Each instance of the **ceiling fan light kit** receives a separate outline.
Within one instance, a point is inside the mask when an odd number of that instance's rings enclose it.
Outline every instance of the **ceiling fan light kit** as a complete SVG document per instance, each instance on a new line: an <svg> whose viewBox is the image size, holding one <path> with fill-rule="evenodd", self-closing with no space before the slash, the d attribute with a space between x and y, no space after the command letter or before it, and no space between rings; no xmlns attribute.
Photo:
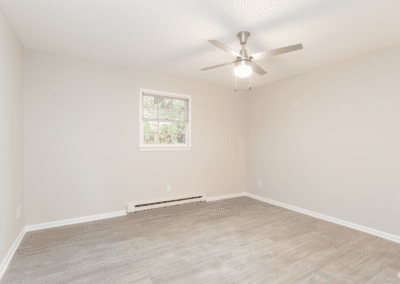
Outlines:
<svg viewBox="0 0 400 284"><path fill-rule="evenodd" d="M242 78L246 78L253 74L253 70L250 61L238 61L237 63L236 61L236 66L234 70L234 73L236 77Z"/></svg>
<svg viewBox="0 0 400 284"><path fill-rule="evenodd" d="M237 56L236 61L221 64L201 69L199 71L203 71L219 67L235 64L234 75L235 73L235 86L236 84L236 77L245 78L250 77L250 83L253 72L263 76L268 73L256 63L254 61L263 59L282 54L299 50L303 48L302 44L298 44L276 49L258 53L248 56L245 46L250 33L246 31L242 31L237 34L238 39L239 38L242 48L239 53L233 50L224 44L216 40L209 40L209 42L217 47L226 53L230 55Z"/></svg>

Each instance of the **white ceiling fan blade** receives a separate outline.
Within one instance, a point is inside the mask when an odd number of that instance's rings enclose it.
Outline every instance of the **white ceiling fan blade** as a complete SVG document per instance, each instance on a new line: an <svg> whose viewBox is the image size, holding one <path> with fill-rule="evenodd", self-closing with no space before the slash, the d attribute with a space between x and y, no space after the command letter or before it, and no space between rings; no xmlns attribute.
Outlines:
<svg viewBox="0 0 400 284"><path fill-rule="evenodd" d="M209 42L223 51L228 54L231 55L239 57L242 57L241 54L240 54L224 44L216 40L209 40Z"/></svg>
<svg viewBox="0 0 400 284"><path fill-rule="evenodd" d="M216 68L225 66L235 63L235 60L234 62L230 62L217 65L216 65L209 67L201 69L199 70L202 71L203 71Z"/></svg>
<svg viewBox="0 0 400 284"><path fill-rule="evenodd" d="M255 62L251 62L252 67L254 72L255 72L260 75L264 75L268 73L267 72L257 64Z"/></svg>
<svg viewBox="0 0 400 284"><path fill-rule="evenodd" d="M280 48L267 51L258 53L251 55L251 57L255 60L261 60L270 57L282 54L299 50L303 49L303 47L301 43L299 44L293 45Z"/></svg>

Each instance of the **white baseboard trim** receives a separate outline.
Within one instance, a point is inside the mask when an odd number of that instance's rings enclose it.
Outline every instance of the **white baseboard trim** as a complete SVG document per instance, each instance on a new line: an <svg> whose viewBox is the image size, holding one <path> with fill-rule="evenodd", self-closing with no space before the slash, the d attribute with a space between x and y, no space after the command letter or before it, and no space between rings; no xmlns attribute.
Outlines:
<svg viewBox="0 0 400 284"><path fill-rule="evenodd" d="M220 200L232 198L244 196L246 195L246 192L240 192L242 193L237 193L225 195L216 196L212 197L208 197L207 200L207 202Z"/></svg>
<svg viewBox="0 0 400 284"><path fill-rule="evenodd" d="M26 232L34 231L51 228L82 223L99 220L107 219L116 217L125 216L127 211L123 210L123 211L112 212L108 213L88 216L64 220L57 221L25 226L20 233L9 250L3 261L1 262L0 267L0 280L2 278L8 267L8 266L12 259L24 236Z"/></svg>
<svg viewBox="0 0 400 284"><path fill-rule="evenodd" d="M24 227L19 234L9 250L7 254L3 260L0 265L0 281L6 271L12 259L22 240L25 234L26 230L26 228Z"/></svg>
<svg viewBox="0 0 400 284"><path fill-rule="evenodd" d="M122 211L120 211L107 213L95 215L80 217L76 218L57 221L51 222L42 223L33 225L28 225L26 226L26 230L27 232L58 227L67 225L71 225L76 224L88 222L100 220L117 217L123 216L127 215L125 210Z"/></svg>
<svg viewBox="0 0 400 284"><path fill-rule="evenodd" d="M346 221L315 212L301 208L277 201L259 196L251 193L246 193L246 196L268 203L281 207L294 211L314 217L320 219L340 225L354 229L360 231L376 236L380 237L393 242L400 243L400 236L393 235L388 233L377 230L367 227Z"/></svg>

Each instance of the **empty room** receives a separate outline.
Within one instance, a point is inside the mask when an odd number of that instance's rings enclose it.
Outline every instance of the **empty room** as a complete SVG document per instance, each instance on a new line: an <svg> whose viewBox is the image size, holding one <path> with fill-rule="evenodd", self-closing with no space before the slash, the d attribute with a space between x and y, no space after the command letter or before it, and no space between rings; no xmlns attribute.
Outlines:
<svg viewBox="0 0 400 284"><path fill-rule="evenodd" d="M176 0L167 1L145 0L0 0L0 284L35 283L137 283L400 283L400 1L357 0L351 1L315 0L296 1Z"/></svg>

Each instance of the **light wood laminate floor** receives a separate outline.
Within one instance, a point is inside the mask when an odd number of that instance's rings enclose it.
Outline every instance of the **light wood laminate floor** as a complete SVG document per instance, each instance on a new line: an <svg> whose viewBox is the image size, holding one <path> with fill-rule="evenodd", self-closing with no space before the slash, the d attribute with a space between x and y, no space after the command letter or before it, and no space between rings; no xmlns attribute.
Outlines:
<svg viewBox="0 0 400 284"><path fill-rule="evenodd" d="M400 245L377 237L245 197L240 197L216 202L201 202L151 210L111 219L27 233L16 253L1 283L187 283L395 283L400 283L397 274L400 270Z"/></svg>

